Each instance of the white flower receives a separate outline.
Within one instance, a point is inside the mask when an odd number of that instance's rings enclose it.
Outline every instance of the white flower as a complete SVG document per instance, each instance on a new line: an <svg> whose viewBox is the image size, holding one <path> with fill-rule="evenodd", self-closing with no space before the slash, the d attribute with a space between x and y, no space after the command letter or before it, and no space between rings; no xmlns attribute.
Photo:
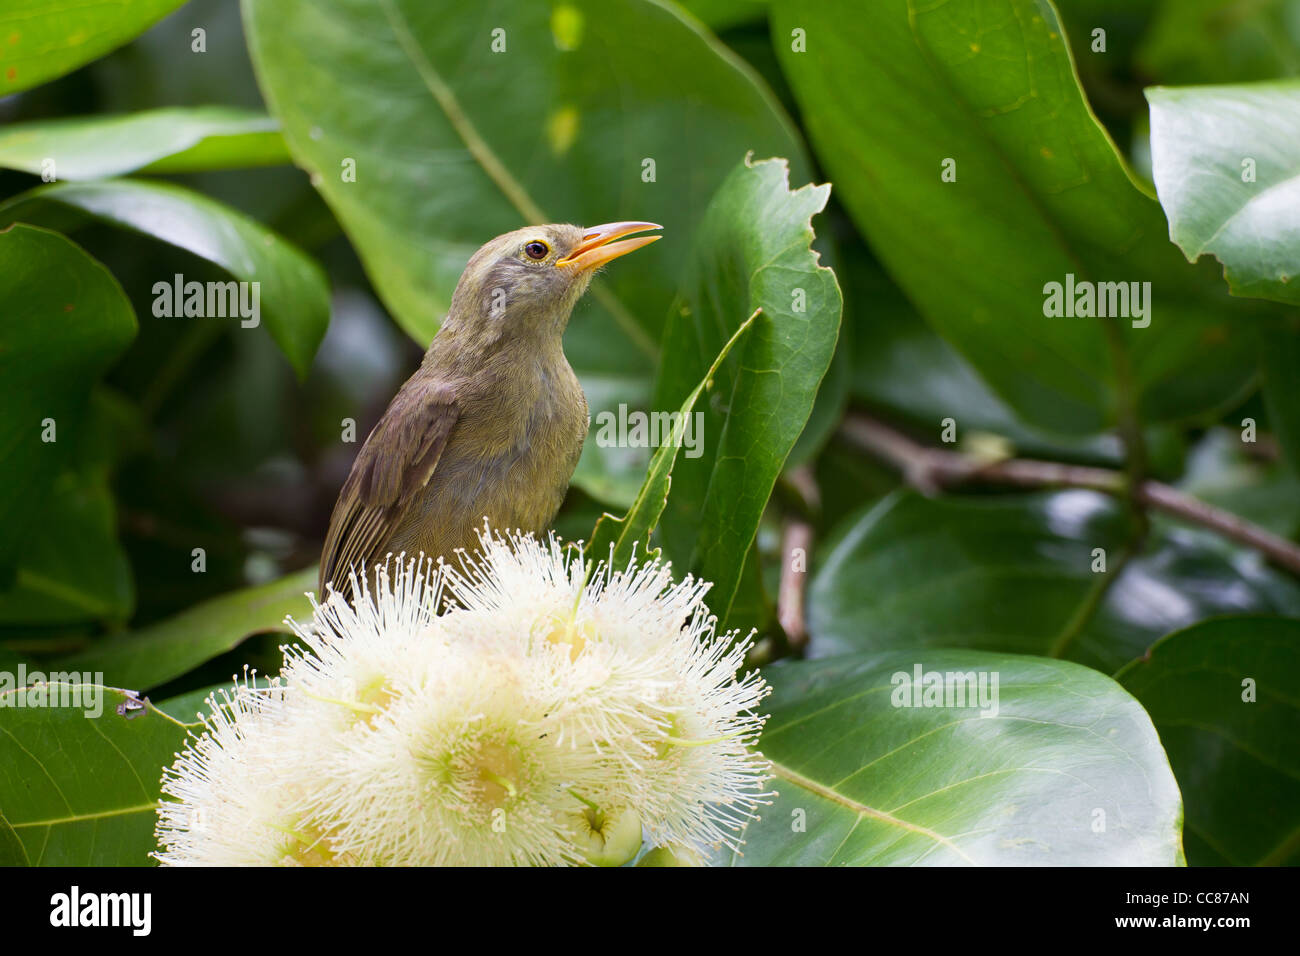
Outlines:
<svg viewBox="0 0 1300 956"><path fill-rule="evenodd" d="M719 633L703 601L709 585L687 578L673 585L669 567L656 561L610 573L600 566L584 585L585 564L553 538L544 544L531 536L484 535L480 554L448 574L447 591L459 610L445 618L445 628L465 640L506 640L527 656L542 656L547 644L562 650L568 665L555 671L553 716L562 723L561 739L612 753L623 771L618 801L637 809L652 846L671 844L697 847L736 846L738 833L768 797L764 787L766 762L752 749L763 723L755 711L769 687L755 674L735 678L751 642Z"/></svg>
<svg viewBox="0 0 1300 956"><path fill-rule="evenodd" d="M380 712L394 699L397 682L435 665L443 651L436 614L441 598L443 574L422 556L411 560L400 559L375 569L375 589L370 588L371 575L350 573L355 601L350 602L331 589L323 605L308 594L314 614L306 627L290 619L287 623L305 648L286 646L282 680L298 694L317 703L315 707L303 700L298 706L312 711L319 737L329 738Z"/></svg>
<svg viewBox="0 0 1300 956"><path fill-rule="evenodd" d="M415 668L395 680L391 705L337 741L338 754L322 768L312 806L321 818L338 822L331 842L344 853L371 854L386 863L417 865L553 865L580 861L579 849L556 821L583 808L569 790L577 781L596 788L606 773L601 756L589 750L557 745L555 725L547 711L546 676L538 661L487 652L485 648L438 639L443 646L433 666Z"/></svg>
<svg viewBox="0 0 1300 956"><path fill-rule="evenodd" d="M556 540L483 532L481 551L457 570L403 557L354 583L355 605L332 591L306 626L290 622L305 648L289 649L278 685L263 693L243 686L208 719L206 731L166 773L158 833L163 863L604 864L627 863L644 845L681 848L685 857L721 845L738 846L744 825L765 801L766 762L753 749L763 721L756 710L768 686L754 673L737 680L749 642L720 634L702 601L708 586L688 578L674 585L668 567L655 562L613 573L590 567Z"/></svg>
<svg viewBox="0 0 1300 956"><path fill-rule="evenodd" d="M257 688L255 674L246 673L243 682L208 698L209 713L204 719L205 730L163 775L162 790L171 799L160 802L156 831L160 850L153 855L164 865L238 866L243 865L311 865L345 862L334 858L300 808L306 792L301 775L287 773L280 736L288 713L283 706L283 687L276 682Z"/></svg>

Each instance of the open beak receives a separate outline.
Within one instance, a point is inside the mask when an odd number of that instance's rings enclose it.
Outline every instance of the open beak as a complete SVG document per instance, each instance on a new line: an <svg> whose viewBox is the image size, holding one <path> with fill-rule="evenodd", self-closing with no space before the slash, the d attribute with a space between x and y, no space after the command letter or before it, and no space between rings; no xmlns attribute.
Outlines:
<svg viewBox="0 0 1300 956"><path fill-rule="evenodd" d="M557 266L588 270L594 269L612 260L658 240L661 236L643 236L617 241L621 237L651 229L662 229L660 225L648 222L625 221L604 224L585 229L581 242L568 256L555 262Z"/></svg>

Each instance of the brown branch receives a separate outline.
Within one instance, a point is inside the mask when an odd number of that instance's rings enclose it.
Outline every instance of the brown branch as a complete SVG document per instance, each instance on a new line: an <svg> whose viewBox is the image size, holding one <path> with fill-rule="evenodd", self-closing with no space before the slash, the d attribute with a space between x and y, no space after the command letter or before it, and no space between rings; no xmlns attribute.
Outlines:
<svg viewBox="0 0 1300 956"><path fill-rule="evenodd" d="M1269 462L1277 461L1281 454L1280 447L1275 437L1270 435L1260 435L1252 442L1241 442L1241 450L1246 456L1260 461Z"/></svg>
<svg viewBox="0 0 1300 956"><path fill-rule="evenodd" d="M812 526L807 522L796 519L787 519L783 529L781 547L782 562L778 594L777 611L778 620L793 650L800 653L808 638L804 614L808 556L812 546L814 534ZM795 549L803 549L802 568L796 569L794 559Z"/></svg>
<svg viewBox="0 0 1300 956"><path fill-rule="evenodd" d="M922 445L883 423L860 414L851 414L841 426L841 433L853 445L898 467L907 482L927 495L968 482L979 482L1026 487L1069 487L1089 489L1124 497L1129 486L1125 474L1114 470L1027 459L1010 459L985 463L961 452ZM1214 530L1225 537L1255 549L1293 573L1300 575L1300 546L1236 516L1157 481L1142 480L1132 498L1138 503L1190 523Z"/></svg>
<svg viewBox="0 0 1300 956"><path fill-rule="evenodd" d="M783 525L781 545L781 569L777 605L778 621L786 635L792 650L800 654L808 639L804 612L808 564L814 540L814 529L811 522L820 512L820 491L810 468L805 465L794 469L782 476L782 482L789 495L797 501L800 517L787 517ZM796 569L794 556L797 548L802 550L801 568Z"/></svg>

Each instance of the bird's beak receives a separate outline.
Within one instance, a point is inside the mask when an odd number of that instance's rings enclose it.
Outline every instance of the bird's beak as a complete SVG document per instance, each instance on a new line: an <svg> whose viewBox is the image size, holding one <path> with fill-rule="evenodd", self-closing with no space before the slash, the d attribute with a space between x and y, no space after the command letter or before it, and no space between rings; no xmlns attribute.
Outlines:
<svg viewBox="0 0 1300 956"><path fill-rule="evenodd" d="M581 242L568 256L556 261L557 266L582 270L592 270L612 260L658 240L662 236L643 236L615 241L621 237L651 229L662 229L660 225L648 222L622 221L595 226L585 229Z"/></svg>

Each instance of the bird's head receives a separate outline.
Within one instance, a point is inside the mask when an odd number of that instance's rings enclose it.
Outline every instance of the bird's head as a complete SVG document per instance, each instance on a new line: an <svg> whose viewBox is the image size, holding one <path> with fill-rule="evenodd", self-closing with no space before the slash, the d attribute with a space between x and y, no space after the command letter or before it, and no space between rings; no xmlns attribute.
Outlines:
<svg viewBox="0 0 1300 956"><path fill-rule="evenodd" d="M607 262L655 241L661 236L627 236L662 227L650 222L624 221L584 228L567 224L532 226L500 235L482 246L469 261L455 290L447 326L494 340L508 334L512 338L519 335L562 333L575 303L587 289L595 272Z"/></svg>

